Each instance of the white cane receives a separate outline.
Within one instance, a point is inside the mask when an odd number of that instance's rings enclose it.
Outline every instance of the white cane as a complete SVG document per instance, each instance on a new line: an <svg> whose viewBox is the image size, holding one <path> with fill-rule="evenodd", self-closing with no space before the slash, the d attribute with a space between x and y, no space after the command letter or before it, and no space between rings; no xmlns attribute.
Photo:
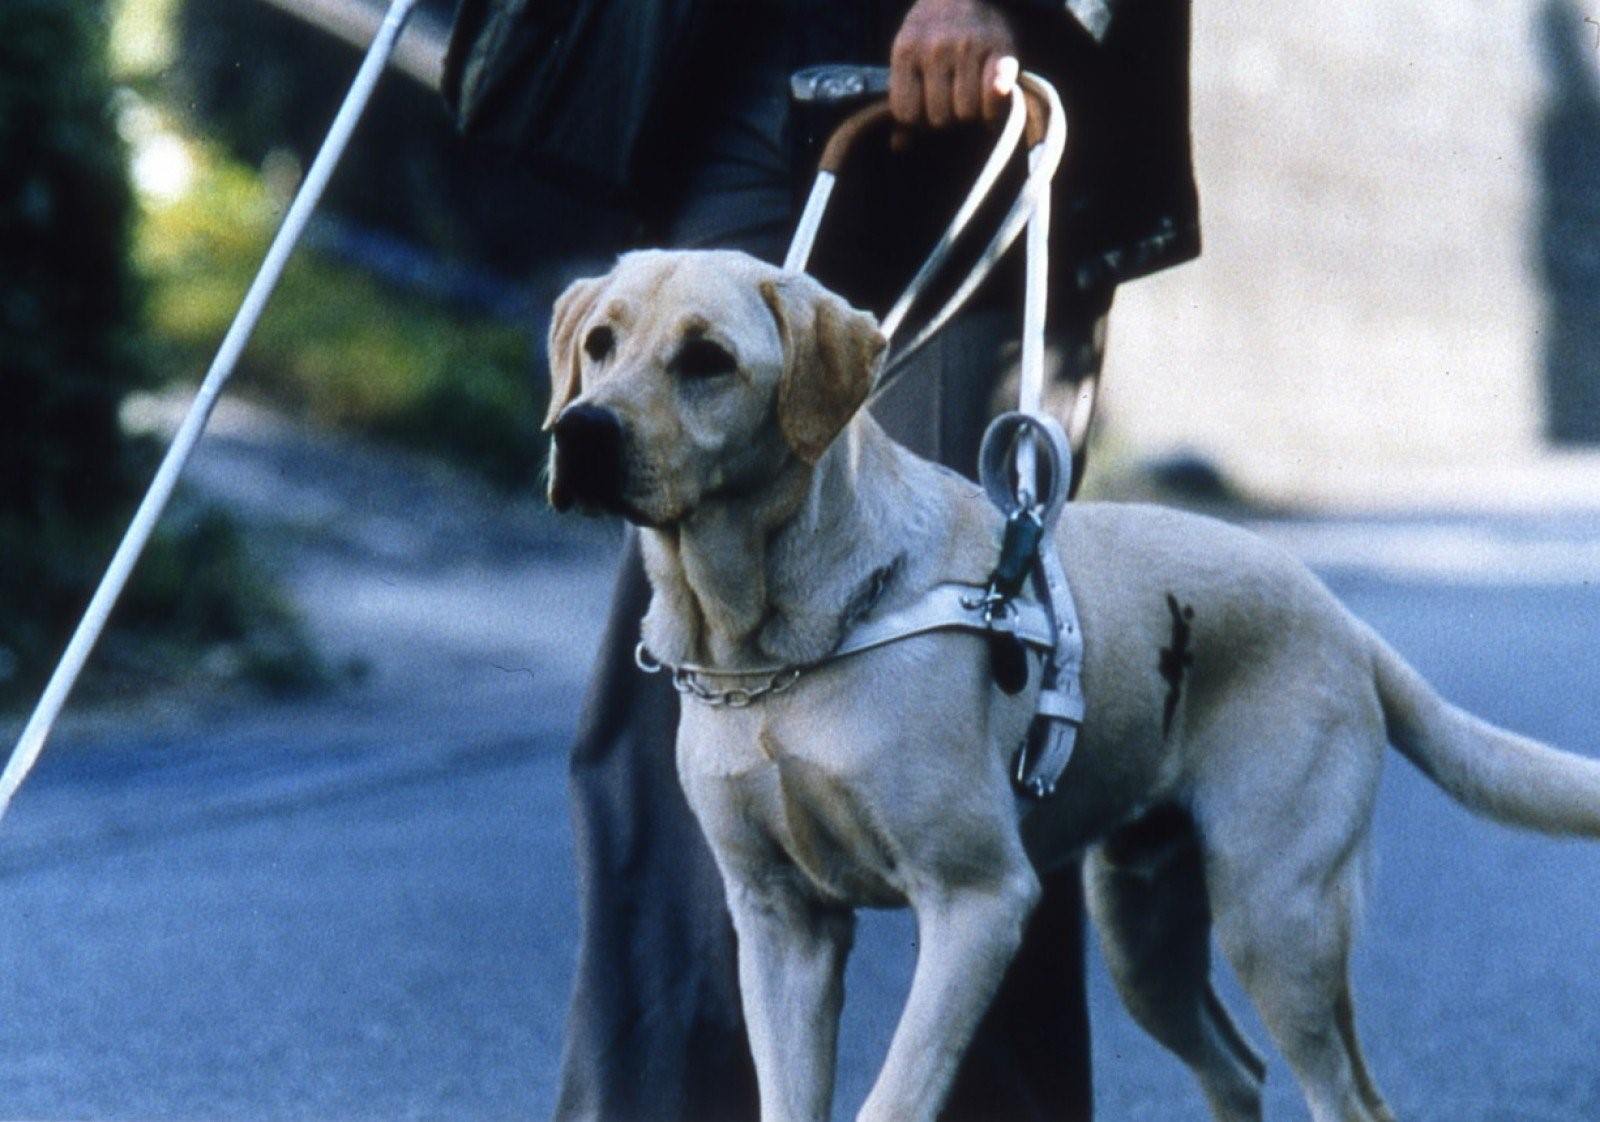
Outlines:
<svg viewBox="0 0 1600 1122"><path fill-rule="evenodd" d="M319 152L289 208L260 268L150 486L0 777L0 817L4 814L36 761L78 677L166 505L208 421L222 389L232 373L365 108L417 0L393 0Z"/></svg>

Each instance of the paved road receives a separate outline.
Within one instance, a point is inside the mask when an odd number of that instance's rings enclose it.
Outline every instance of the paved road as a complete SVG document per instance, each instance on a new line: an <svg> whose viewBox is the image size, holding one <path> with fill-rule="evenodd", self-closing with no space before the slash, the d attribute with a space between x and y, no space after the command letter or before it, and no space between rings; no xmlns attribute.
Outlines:
<svg viewBox="0 0 1600 1122"><path fill-rule="evenodd" d="M532 515L494 540L461 535L469 503L426 535L378 519L348 495L339 549L301 549L294 559L300 593L329 647L368 662L366 678L315 702L275 708L226 700L76 720L52 747L0 835L0 1118L476 1119L547 1115L576 932L562 757L609 576L604 538L563 545ZM1396 758L1381 794L1367 929L1356 964L1359 1015L1378 1076L1404 1119L1458 1122L1600 1118L1600 848L1528 838L1469 818ZM1334 589L1450 695L1488 717L1569 746L1599 751L1600 519L1275 524L1268 530L1320 562ZM1097 1092L1104 1119L1203 1118L1185 1073L1131 1025L1094 965ZM878 916L867 922L851 976L840 1117L863 1096L908 976L913 932L904 916ZM289 465L250 459L247 443L209 477L219 493L264 468L290 480ZM1285 1071L1273 1062L1269 1118L1306 1117ZM454 561L424 545L471 540ZM296 517L314 520L325 507L306 501Z"/></svg>

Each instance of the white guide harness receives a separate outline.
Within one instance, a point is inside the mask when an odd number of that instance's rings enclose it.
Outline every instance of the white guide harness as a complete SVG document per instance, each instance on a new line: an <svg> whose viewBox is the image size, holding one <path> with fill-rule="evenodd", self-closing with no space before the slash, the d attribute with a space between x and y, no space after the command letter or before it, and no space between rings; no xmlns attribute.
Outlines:
<svg viewBox="0 0 1600 1122"><path fill-rule="evenodd" d="M1050 188L1066 144L1065 118L1056 90L1037 75L1023 74L1011 97L1010 110L993 151L942 238L879 327L890 341L913 305L947 262L957 242L1027 134L1029 173L1015 201L965 279L911 341L891 353L867 397L867 406L884 392L912 356L964 305L1025 228L1027 232L1019 410L999 415L984 433L978 475L986 494L1005 518L1000 558L987 586L942 583L902 610L874 616L872 610L890 570L877 573L863 609L828 656L808 664L731 670L690 663L672 666L659 663L640 643L635 660L647 672L669 671L677 691L705 705L743 707L790 688L808 669L917 635L949 629L978 634L1033 649L1042 656L1043 676L1034 723L1017 756L1013 779L1022 795L1037 799L1051 795L1070 760L1085 710L1081 682L1083 646L1076 608L1057 549L1056 525L1071 488L1072 452L1062 425L1042 410ZM869 127L888 121L887 103L876 103L848 118L831 137L784 263L786 269L804 272L836 179L854 140Z"/></svg>

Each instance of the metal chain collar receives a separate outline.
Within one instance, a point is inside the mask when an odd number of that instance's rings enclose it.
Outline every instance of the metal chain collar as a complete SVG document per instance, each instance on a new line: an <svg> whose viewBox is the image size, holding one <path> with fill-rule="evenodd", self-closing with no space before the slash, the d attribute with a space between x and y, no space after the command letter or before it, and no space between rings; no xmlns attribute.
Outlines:
<svg viewBox="0 0 1600 1122"><path fill-rule="evenodd" d="M642 641L635 647L635 664L648 675L670 670L670 681L677 692L714 708L745 708L766 697L783 693L792 687L808 666L788 666L773 668L759 668L748 671L713 671L691 666L670 667L656 659ZM714 677L747 678L766 678L764 682L753 686L722 688L711 685L709 679Z"/></svg>
<svg viewBox="0 0 1600 1122"><path fill-rule="evenodd" d="M766 697L783 693L792 687L804 672L830 660L832 655L812 663L762 667L745 670L721 670L690 664L671 666L656 659L641 639L635 649L635 665L648 675L668 671L672 685L677 692L715 708L745 708ZM846 630L871 614L882 598L901 560L897 559L873 571L865 585L846 608L843 625ZM718 688L710 680L718 678L766 678L763 683L749 687Z"/></svg>

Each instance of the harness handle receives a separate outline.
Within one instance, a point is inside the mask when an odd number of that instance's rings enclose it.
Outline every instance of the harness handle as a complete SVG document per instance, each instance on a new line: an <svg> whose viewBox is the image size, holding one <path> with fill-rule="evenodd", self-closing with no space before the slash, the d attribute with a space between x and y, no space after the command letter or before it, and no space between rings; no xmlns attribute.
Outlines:
<svg viewBox="0 0 1600 1122"><path fill-rule="evenodd" d="M1066 113L1054 88L1040 76L1024 72L1011 93L1009 113L990 154L968 194L937 244L879 325L884 338L891 342L908 313L946 264L959 240L1023 140L1028 142L1028 174L1014 201L967 275L909 343L895 349L876 375L865 405L878 400L911 359L969 299L1024 230L1028 231L1019 406L1025 414L1042 410L1050 187L1066 147ZM804 271L839 173L860 137L891 120L887 99L881 99L851 114L833 132L824 149L816 179L786 255L785 269ZM1035 440L1026 437L1014 445L1019 491L1038 492Z"/></svg>
<svg viewBox="0 0 1600 1122"><path fill-rule="evenodd" d="M980 479L986 494L1005 519L999 561L982 596L960 600L961 610L981 613L983 630L1005 646L1000 621L1017 609L1019 593L1031 573L1052 632L1042 665L1036 719L1017 753L1014 781L1025 798L1044 798L1054 790L1070 759L1085 712L1081 684L1083 641L1056 538L1058 520L1072 489L1073 453L1062 425L1043 410L1051 184L1065 150L1067 125L1060 97L1046 80L1024 72L1013 91L1005 125L977 180L935 248L879 325L885 339L891 340L911 306L926 290L1024 138L1028 141L1028 172L1022 187L972 269L912 340L881 366L862 406L867 407L885 391L910 358L968 300L1025 228L1027 243L1018 410L996 418L985 433L980 454ZM824 149L816 179L786 256L785 269L804 271L836 179L860 136L890 120L887 102L878 102L854 113L837 127Z"/></svg>
<svg viewBox="0 0 1600 1122"><path fill-rule="evenodd" d="M1013 95L1013 113L1026 92L1041 99L1049 108L1044 138L1029 151L1029 173L1014 202L966 277L911 341L895 349L881 370L868 399L868 405L879 398L915 355L964 306L1025 229L1029 231L1025 312L1023 330L1023 409L1038 409L1038 398L1029 396L1030 373L1042 373L1044 329L1044 291L1047 269L1050 187L1066 146L1066 121L1057 93L1045 80L1024 72ZM941 266L970 215L966 205L894 308L884 318L881 328L890 339L907 310ZM976 187L968 200L974 211L981 198ZM1004 139L990 160L995 164Z"/></svg>
<svg viewBox="0 0 1600 1122"><path fill-rule="evenodd" d="M885 336L890 337L913 300L947 258L956 239L989 194L1022 140L1026 138L1031 148L1047 143L1058 124L1058 104L1047 84L1026 73L1014 89L1004 125L987 160L949 227L901 298L880 324ZM888 123L892 118L885 98L856 111L837 126L824 148L815 180L786 254L784 269L800 272L805 271L833 189L851 151L861 136Z"/></svg>
<svg viewBox="0 0 1600 1122"><path fill-rule="evenodd" d="M847 157L862 134L886 123L892 117L887 99L882 99L854 112L838 125L830 136L819 159L818 170L836 176L841 172Z"/></svg>
<svg viewBox="0 0 1600 1122"><path fill-rule="evenodd" d="M888 123L892 117L887 98L882 98L854 112L837 126L824 147L818 166L819 171L838 176L855 144L864 134ZM1045 95L1030 86L1023 86L1025 108L1024 141L1030 149L1042 142L1048 129L1051 108Z"/></svg>

